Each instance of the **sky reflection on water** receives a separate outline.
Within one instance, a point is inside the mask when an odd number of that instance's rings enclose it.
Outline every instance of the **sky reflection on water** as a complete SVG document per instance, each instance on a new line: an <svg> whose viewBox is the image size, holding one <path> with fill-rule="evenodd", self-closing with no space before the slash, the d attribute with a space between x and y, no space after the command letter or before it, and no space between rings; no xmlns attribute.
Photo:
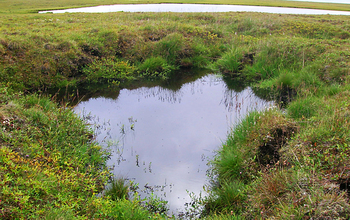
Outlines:
<svg viewBox="0 0 350 220"><path fill-rule="evenodd" d="M338 15L350 15L350 12L313 9L293 8L274 7L258 6L227 5L196 4L133 4L125 5L121 4L119 5L105 5L93 7L77 8L73 9L59 10L43 11L38 13L45 13L49 12L54 13L73 13L80 12L93 13L116 12L179 12L261 12L268 13L291 14L310 14L319 15L323 14Z"/></svg>
<svg viewBox="0 0 350 220"><path fill-rule="evenodd" d="M218 149L232 127L250 111L263 109L272 104L257 97L250 88L237 92L228 88L222 78L216 75L208 75L196 80L185 84L178 90L171 90L157 86L150 88L143 87L132 90L125 89L121 90L119 96L115 99L101 97L90 99L81 103L76 107L75 111L82 114L90 113L93 122L100 125L98 130L97 141L103 145L112 145L113 154L107 165L115 166L114 173L118 176L123 176L131 179L140 184L140 189L150 192L152 188L156 190L155 194L168 201L173 212L182 211L185 203L190 201L187 190L198 195L207 181L206 173L208 169L207 161L213 158L214 151Z"/></svg>
<svg viewBox="0 0 350 220"><path fill-rule="evenodd" d="M346 4L350 4L350 0L294 0L292 1L298 1L309 2L313 2L328 3L335 3Z"/></svg>

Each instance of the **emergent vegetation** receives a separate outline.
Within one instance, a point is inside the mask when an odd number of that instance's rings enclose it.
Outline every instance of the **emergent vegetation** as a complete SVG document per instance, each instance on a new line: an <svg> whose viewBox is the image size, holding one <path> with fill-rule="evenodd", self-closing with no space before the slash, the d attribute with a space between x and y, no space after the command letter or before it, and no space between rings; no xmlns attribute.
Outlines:
<svg viewBox="0 0 350 220"><path fill-rule="evenodd" d="M206 207L201 216L211 219L348 219L350 215L349 195L350 175L350 103L349 98L350 90L350 18L345 16L332 16L286 15L251 13L109 13L105 14L1 14L0 48L0 218L7 219L87 219L132 219L165 218L166 203L153 198L142 202L135 194L132 200L127 195L129 185L123 180L112 181L110 188L104 193L100 194L109 178L108 169L104 166L109 154L92 140L92 131L64 104L57 105L56 97L44 94L72 89L93 88L97 85L119 89L144 80L165 80L176 75L176 70L183 68L206 68L251 86L259 96L277 101L280 105L260 113L252 113L234 129L212 163L213 184L208 187L209 196L197 200Z"/></svg>

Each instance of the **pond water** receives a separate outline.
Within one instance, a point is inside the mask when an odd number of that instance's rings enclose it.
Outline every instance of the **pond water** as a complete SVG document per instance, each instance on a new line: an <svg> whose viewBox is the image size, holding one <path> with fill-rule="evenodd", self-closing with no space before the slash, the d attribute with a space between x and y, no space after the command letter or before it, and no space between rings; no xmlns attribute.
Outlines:
<svg viewBox="0 0 350 220"><path fill-rule="evenodd" d="M346 4L350 4L350 0L292 0L295 1L300 1L309 2L313 2L328 3L335 3Z"/></svg>
<svg viewBox="0 0 350 220"><path fill-rule="evenodd" d="M268 13L291 14L310 14L319 15L323 14L338 15L350 15L350 11L342 11L322 10L314 9L292 8L275 7L255 6L229 5L223 5L201 4L133 4L125 5L122 4L118 5L105 5L93 7L76 8L72 9L60 10L42 11L38 13L68 13L85 12L92 13L115 12L178 12L261 12Z"/></svg>
<svg viewBox="0 0 350 220"><path fill-rule="evenodd" d="M226 138L228 133L249 111L265 109L274 103L265 101L255 96L251 88L233 88L230 83L226 83L219 75L208 74L198 78L194 77L171 83L165 86L143 87L132 89L124 89L114 95L108 94L109 98L101 96L82 101L76 106L75 111L89 120L97 129L96 140L105 147L109 146L113 153L107 165L114 166L114 175L125 177L139 184L139 191L142 197L152 192L157 196L169 202L171 212L176 213L184 211L184 204L191 202L188 191L199 195L207 181L208 161L213 158L215 152Z"/></svg>

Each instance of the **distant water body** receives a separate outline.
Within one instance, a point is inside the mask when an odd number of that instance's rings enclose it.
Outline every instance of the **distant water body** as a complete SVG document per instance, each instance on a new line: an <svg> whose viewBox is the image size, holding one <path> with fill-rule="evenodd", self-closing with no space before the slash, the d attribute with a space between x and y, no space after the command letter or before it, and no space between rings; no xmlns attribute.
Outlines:
<svg viewBox="0 0 350 220"><path fill-rule="evenodd" d="M290 14L300 14L323 15L327 14L332 15L350 15L350 11L345 11L323 10L315 9L293 8L276 7L256 6L228 5L195 4L126 4L122 5L105 5L93 7L76 8L72 9L59 10L43 11L38 13L96 13L119 12L258 12L267 13ZM342 0L338 0L340 4L341 1ZM316 0L321 1L323 0Z"/></svg>
<svg viewBox="0 0 350 220"><path fill-rule="evenodd" d="M346 4L350 4L350 0L332 0L334 1L326 0L292 0L295 1L300 1L309 2L313 2L328 3L337 3Z"/></svg>

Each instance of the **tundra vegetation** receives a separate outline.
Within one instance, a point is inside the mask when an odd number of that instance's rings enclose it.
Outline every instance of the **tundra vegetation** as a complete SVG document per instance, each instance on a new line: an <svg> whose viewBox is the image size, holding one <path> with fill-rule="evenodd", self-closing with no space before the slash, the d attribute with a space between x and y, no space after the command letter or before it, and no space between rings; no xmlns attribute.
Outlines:
<svg viewBox="0 0 350 220"><path fill-rule="evenodd" d="M280 0L132 0L134 1L127 0L57 0L59 1L44 0L39 1L33 0L13 0L11 1L0 1L0 13L31 13L41 11L56 9L61 9L74 8L96 6L101 5L124 4L148 4L169 3L192 4L220 4L243 5L265 6L280 7L308 8L313 9L322 9L335 10L350 11L350 5L348 4L321 3L315 2L300 1Z"/></svg>
<svg viewBox="0 0 350 220"><path fill-rule="evenodd" d="M166 203L153 197L146 201L139 199L137 194L130 197L128 193L135 187L122 179L113 180L105 164L109 154L108 149L102 149L93 139L93 132L68 106L54 95L57 91L67 91L68 98L89 90L96 91L102 88L115 90L131 86L140 81L161 81L176 76L178 69L191 68L205 68L252 87L259 96L277 101L278 106L259 112L253 112L234 128L211 164L212 185L206 187L209 195L195 199L195 204L202 204L201 217L211 219L348 219L350 215L349 193L350 181L350 50L350 16L336 16L284 15L256 13L121 13L91 14L27 14L16 6L16 10L24 14L1 13L0 43L0 219L158 219L173 218L166 216ZM108 181L107 190L101 193Z"/></svg>

